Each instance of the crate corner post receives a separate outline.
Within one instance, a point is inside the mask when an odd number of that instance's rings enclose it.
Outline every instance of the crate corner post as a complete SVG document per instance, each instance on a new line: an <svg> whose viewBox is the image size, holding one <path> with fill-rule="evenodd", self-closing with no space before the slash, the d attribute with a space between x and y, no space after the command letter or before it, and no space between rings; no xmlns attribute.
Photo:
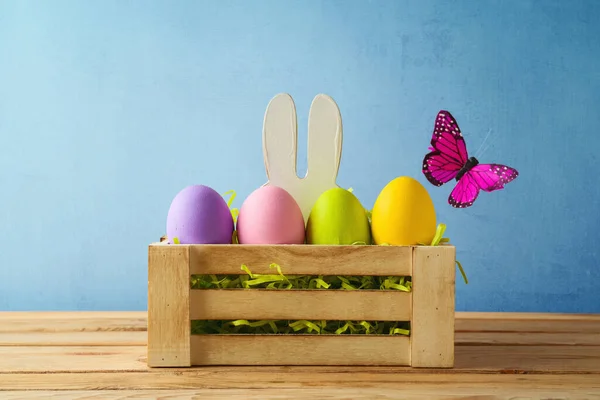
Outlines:
<svg viewBox="0 0 600 400"><path fill-rule="evenodd" d="M147 363L149 367L186 367L191 365L190 346L191 325L190 318L190 287L189 246L183 245L150 245L148 249L148 330Z"/></svg>
<svg viewBox="0 0 600 400"><path fill-rule="evenodd" d="M442 246L418 246L413 248L413 270L412 274L413 286L413 297L411 325L411 366L418 368L452 368L454 364L455 295L455 247L448 245Z"/></svg>

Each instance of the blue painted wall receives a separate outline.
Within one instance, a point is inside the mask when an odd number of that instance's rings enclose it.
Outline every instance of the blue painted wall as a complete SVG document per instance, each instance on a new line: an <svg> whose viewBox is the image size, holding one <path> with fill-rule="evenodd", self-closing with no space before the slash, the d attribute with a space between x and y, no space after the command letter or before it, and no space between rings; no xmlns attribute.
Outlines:
<svg viewBox="0 0 600 400"><path fill-rule="evenodd" d="M276 92L290 92L298 104L300 143L305 143L308 107L315 94L328 93L339 103L344 123L344 148L338 183L353 189L367 207L371 207L380 189L395 176L410 175L425 183L472 282L468 285L457 279L457 310L600 312L598 226L600 222L598 172L600 80L600 3L595 1L526 0L446 1L167 1L36 2L17 0L0 2L0 310L142 310L146 308L147 245L164 234L166 214L172 197L187 184L203 183L223 192L234 188L239 194L236 204L265 181L261 144L262 117L267 103ZM520 169L520 177L500 192L482 194L473 208L458 211L445 204L450 187L436 188L428 184L419 171L438 109L452 110L464 132L470 152L475 153L490 130L487 150L479 157L482 162L502 162ZM306 149L299 145L299 171L304 174Z"/></svg>

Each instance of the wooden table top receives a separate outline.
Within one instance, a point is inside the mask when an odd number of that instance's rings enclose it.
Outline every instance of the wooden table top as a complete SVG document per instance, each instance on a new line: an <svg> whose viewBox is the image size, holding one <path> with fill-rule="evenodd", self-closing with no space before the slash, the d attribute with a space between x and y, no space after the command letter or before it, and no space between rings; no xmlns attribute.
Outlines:
<svg viewBox="0 0 600 400"><path fill-rule="evenodd" d="M285 399L289 398L340 399L474 399L537 398L600 399L600 315L526 314L502 313L456 313L456 368L449 370L420 370L398 367L211 367L176 369L149 369L146 364L146 312L20 312L16 313L0 312L0 399L56 398L77 399L143 399L150 398L173 399L186 398L219 399Z"/></svg>

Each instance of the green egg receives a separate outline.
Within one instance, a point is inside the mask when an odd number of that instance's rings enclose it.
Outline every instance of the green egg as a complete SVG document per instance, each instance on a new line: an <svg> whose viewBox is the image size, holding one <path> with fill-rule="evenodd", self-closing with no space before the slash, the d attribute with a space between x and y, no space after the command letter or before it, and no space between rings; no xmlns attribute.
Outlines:
<svg viewBox="0 0 600 400"><path fill-rule="evenodd" d="M341 188L333 188L322 193L315 203L312 209L307 222L307 243L311 244L326 245L334 245L371 244L371 233L370 226L366 211L356 196L349 191Z"/></svg>

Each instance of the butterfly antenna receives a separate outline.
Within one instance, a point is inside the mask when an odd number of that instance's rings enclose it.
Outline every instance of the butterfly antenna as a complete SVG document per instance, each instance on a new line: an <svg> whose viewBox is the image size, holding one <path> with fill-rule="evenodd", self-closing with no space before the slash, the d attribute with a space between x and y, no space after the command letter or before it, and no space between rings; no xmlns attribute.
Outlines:
<svg viewBox="0 0 600 400"><path fill-rule="evenodd" d="M477 158L482 158L483 156L487 151L492 144L491 142L490 144L486 145L484 149L480 152L481 153L477 155Z"/></svg>
<svg viewBox="0 0 600 400"><path fill-rule="evenodd" d="M483 146L485 145L492 131L492 129L489 129L483 141L475 153L476 155L476 157L481 157L481 156L488 147L489 149L489 145L482 151Z"/></svg>

